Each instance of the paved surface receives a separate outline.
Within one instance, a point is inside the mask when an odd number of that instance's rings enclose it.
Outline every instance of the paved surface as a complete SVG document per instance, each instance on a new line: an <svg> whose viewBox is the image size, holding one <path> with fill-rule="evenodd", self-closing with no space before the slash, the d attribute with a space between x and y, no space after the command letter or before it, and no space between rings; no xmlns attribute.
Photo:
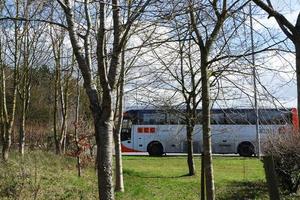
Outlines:
<svg viewBox="0 0 300 200"><path fill-rule="evenodd" d="M148 156L148 153L146 152L125 152L127 153L122 153L122 155L131 156ZM232 157L236 157L240 155L237 154L213 154L213 156L219 156ZM167 153L164 155L169 156L185 156L188 154L186 153ZM194 154L194 156L199 156L202 154Z"/></svg>

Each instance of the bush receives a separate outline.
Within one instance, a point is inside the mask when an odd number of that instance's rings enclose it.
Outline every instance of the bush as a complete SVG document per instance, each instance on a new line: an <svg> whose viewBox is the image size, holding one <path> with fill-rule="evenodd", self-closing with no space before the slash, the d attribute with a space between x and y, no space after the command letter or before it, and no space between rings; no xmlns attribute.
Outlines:
<svg viewBox="0 0 300 200"><path fill-rule="evenodd" d="M275 170L279 181L279 183L283 190L289 193L296 193L299 191L300 181L300 135L290 131L283 134L276 135L269 138L265 145L265 149L264 151L265 155L269 155L273 156L275 166Z"/></svg>
<svg viewBox="0 0 300 200"><path fill-rule="evenodd" d="M37 196L39 192L40 188L39 182L37 180L37 175L36 173L29 170L22 162L18 163L11 162L9 163L1 163L0 165L1 169L0 170L0 199L37 199Z"/></svg>

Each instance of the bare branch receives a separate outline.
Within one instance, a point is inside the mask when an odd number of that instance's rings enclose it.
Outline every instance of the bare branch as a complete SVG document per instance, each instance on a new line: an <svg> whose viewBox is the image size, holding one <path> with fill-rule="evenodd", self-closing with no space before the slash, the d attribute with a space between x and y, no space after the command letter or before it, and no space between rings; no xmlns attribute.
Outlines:
<svg viewBox="0 0 300 200"><path fill-rule="evenodd" d="M286 36L294 42L295 40L295 35L294 35L296 31L295 30L295 26L290 23L283 15L273 9L271 3L270 5L270 1L268 1L269 3L269 5L260 0L253 0L254 3L260 7L269 14L269 17L274 17L276 20L278 24L282 30L286 35Z"/></svg>
<svg viewBox="0 0 300 200"><path fill-rule="evenodd" d="M40 19L32 19L21 17L2 17L1 19L0 17L0 21L9 20L14 21L18 21L33 22L41 22L49 24L58 26L67 30L69 28L63 24L52 21Z"/></svg>

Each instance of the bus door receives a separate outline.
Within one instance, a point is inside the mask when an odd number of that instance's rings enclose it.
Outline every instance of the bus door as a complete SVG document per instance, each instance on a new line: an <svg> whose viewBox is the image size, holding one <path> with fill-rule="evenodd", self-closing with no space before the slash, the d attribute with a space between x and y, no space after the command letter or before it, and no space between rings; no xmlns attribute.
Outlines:
<svg viewBox="0 0 300 200"><path fill-rule="evenodd" d="M121 133L122 151L125 152L130 152L134 151L133 137L132 128L132 123L130 119L126 119L124 118L123 120Z"/></svg>
<svg viewBox="0 0 300 200"><path fill-rule="evenodd" d="M133 127L134 135L133 133L134 137L133 139L134 147L137 151L145 151L147 150L145 146L146 146L145 142L145 138L147 129L148 128L143 125L134 125Z"/></svg>
<svg viewBox="0 0 300 200"><path fill-rule="evenodd" d="M233 131L229 126L215 125L215 126L212 130L212 137L213 149L214 153L220 153L224 154L229 153L234 153L235 151L235 135Z"/></svg>

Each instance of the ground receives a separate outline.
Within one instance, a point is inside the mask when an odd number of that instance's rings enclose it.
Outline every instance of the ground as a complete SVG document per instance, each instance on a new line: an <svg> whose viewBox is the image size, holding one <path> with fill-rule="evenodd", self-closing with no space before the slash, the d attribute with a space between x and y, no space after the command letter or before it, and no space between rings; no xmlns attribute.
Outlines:
<svg viewBox="0 0 300 200"><path fill-rule="evenodd" d="M17 153L13 153L10 161L6 164L1 161L0 168L0 199L73 199L97 199L97 185L94 165L92 162L84 169L82 177L77 177L76 162L74 158L63 156L58 156L52 153L36 151L25 154L27 155L23 158L19 157ZM116 194L118 200L140 200L153 199L162 200L199 199L200 183L200 157L195 157L196 163L197 175L192 177L186 176L187 172L186 158L184 156L168 157L128 156L124 156L124 170L125 192ZM232 199L268 199L262 162L255 158L225 157L214 157L214 164L216 193L217 199L223 200ZM297 199L297 197L285 197L285 199Z"/></svg>

